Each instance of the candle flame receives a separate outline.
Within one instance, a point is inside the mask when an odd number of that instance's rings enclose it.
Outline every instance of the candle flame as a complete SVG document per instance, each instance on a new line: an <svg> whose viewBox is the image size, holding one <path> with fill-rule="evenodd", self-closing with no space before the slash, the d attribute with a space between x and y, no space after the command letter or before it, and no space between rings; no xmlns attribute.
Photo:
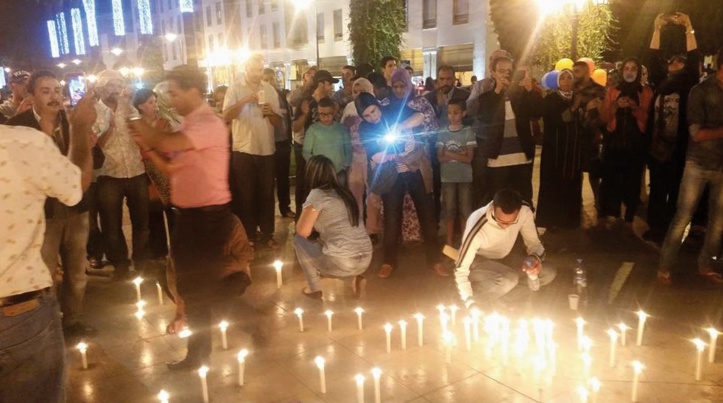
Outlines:
<svg viewBox="0 0 723 403"><path fill-rule="evenodd" d="M420 313L417 313L413 315L413 316L416 320L420 322L424 320L425 316Z"/></svg>
<svg viewBox="0 0 723 403"><path fill-rule="evenodd" d="M718 336L720 332L716 329L712 327L708 327L710 328L705 329L709 334L711 338L714 338Z"/></svg>
<svg viewBox="0 0 723 403"><path fill-rule="evenodd" d="M275 260L273 263L273 265L275 269L277 272L281 271L283 266L283 262L279 260Z"/></svg>
<svg viewBox="0 0 723 403"><path fill-rule="evenodd" d="M454 305L450 305L448 308L450 311L455 312L459 310L459 307L457 305L453 304Z"/></svg>
<svg viewBox="0 0 723 403"><path fill-rule="evenodd" d="M244 361L248 354L249 353L247 349L243 349L238 353L237 357L238 361Z"/></svg>
<svg viewBox="0 0 723 403"><path fill-rule="evenodd" d="M323 369L325 365L325 361L323 357L319 356L318 356L316 357L315 357L314 361L318 369Z"/></svg>
<svg viewBox="0 0 723 403"><path fill-rule="evenodd" d="M384 326L384 330L388 333L392 333L391 332L393 328L393 327L390 323L386 323Z"/></svg>
<svg viewBox="0 0 723 403"><path fill-rule="evenodd" d="M377 367L375 367L371 369L371 372L373 376L375 379L379 379L382 373L381 369Z"/></svg>
<svg viewBox="0 0 723 403"><path fill-rule="evenodd" d="M353 311L359 315L360 315L365 312L363 308L359 307L358 307Z"/></svg>
<svg viewBox="0 0 723 403"><path fill-rule="evenodd" d="M218 325L218 326L222 331L226 331L229 326L229 323L227 321L223 320Z"/></svg>
<svg viewBox="0 0 723 403"><path fill-rule="evenodd" d="M577 392L582 402L587 402L589 397L589 393L587 389L583 386L579 386L577 389Z"/></svg>
<svg viewBox="0 0 723 403"><path fill-rule="evenodd" d="M192 335L192 331L187 327L184 327L178 334L180 338L187 338L191 336Z"/></svg>
<svg viewBox="0 0 723 403"><path fill-rule="evenodd" d="M581 327L585 325L586 323L586 321L581 317L577 317L575 320L576 323L578 327Z"/></svg>
<svg viewBox="0 0 723 403"><path fill-rule="evenodd" d="M444 341L445 345L450 347L454 345L455 338L452 332L448 331L444 331L442 336Z"/></svg>
<svg viewBox="0 0 723 403"><path fill-rule="evenodd" d="M329 318L333 315L333 311L331 310L327 310L323 313Z"/></svg>
<svg viewBox="0 0 723 403"><path fill-rule="evenodd" d="M163 390L161 390L158 394L157 396L160 401L167 401L170 397L169 393L167 391Z"/></svg>
<svg viewBox="0 0 723 403"><path fill-rule="evenodd" d="M136 305L139 310L141 310L147 303L145 301L141 300L137 302L136 301Z"/></svg>
<svg viewBox="0 0 723 403"><path fill-rule="evenodd" d="M136 286L138 286L143 282L143 278L139 276L134 279L133 282Z"/></svg>
<svg viewBox="0 0 723 403"><path fill-rule="evenodd" d="M446 307L444 305L440 304L436 306L436 308L440 313L440 314L444 312L446 309Z"/></svg>
<svg viewBox="0 0 723 403"><path fill-rule="evenodd" d="M408 323L404 320L399 320L401 321L398 321L399 326L402 328L406 328L407 324Z"/></svg>
<svg viewBox="0 0 723 403"><path fill-rule="evenodd" d="M594 393L598 393L601 387L601 383L598 378L593 377L590 381L591 387Z"/></svg>
<svg viewBox="0 0 723 403"><path fill-rule="evenodd" d="M297 316L301 316L304 312L303 309L299 308L296 308L294 311L294 312Z"/></svg>
<svg viewBox="0 0 723 403"><path fill-rule="evenodd" d="M593 345L593 342L591 338L587 336L583 336L581 340L581 345L584 351L589 352Z"/></svg>
<svg viewBox="0 0 723 403"><path fill-rule="evenodd" d="M646 320L649 315L642 310L640 310L636 312L636 314L639 318L641 320Z"/></svg>
<svg viewBox="0 0 723 403"><path fill-rule="evenodd" d="M626 325L627 324L621 322L621 323L617 325L621 332L624 332L630 328Z"/></svg>
<svg viewBox="0 0 723 403"><path fill-rule="evenodd" d="M612 340L617 340L618 336L618 333L614 330L611 328L607 330L607 334L609 335Z"/></svg>
<svg viewBox="0 0 723 403"><path fill-rule="evenodd" d="M209 368L208 367L204 365L199 368L198 371L199 376L205 378L208 372L209 372Z"/></svg>
<svg viewBox="0 0 723 403"><path fill-rule="evenodd" d="M82 353L86 352L88 346L85 342L81 342L77 344L76 348Z"/></svg>
<svg viewBox="0 0 723 403"><path fill-rule="evenodd" d="M360 374L357 374L355 377L355 379L357 386L360 386L364 384L365 380L365 379L364 375Z"/></svg>
<svg viewBox="0 0 723 403"><path fill-rule="evenodd" d="M641 373L644 368L644 366L641 362L636 360L632 362L632 365L635 373L637 374Z"/></svg>
<svg viewBox="0 0 723 403"><path fill-rule="evenodd" d="M704 342L699 338L696 338L692 340L693 345L694 343L698 351L702 351L705 349L706 343Z"/></svg>

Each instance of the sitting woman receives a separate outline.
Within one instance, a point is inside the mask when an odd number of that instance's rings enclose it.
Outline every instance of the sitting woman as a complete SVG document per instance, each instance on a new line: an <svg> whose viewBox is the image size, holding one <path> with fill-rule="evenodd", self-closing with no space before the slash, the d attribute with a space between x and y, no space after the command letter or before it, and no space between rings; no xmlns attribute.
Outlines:
<svg viewBox="0 0 723 403"><path fill-rule="evenodd" d="M351 280L351 285L355 296L359 299L365 286L366 280L362 274L368 269L372 258L372 245L361 220L361 214L355 199L349 190L341 186L336 179L336 173L333 162L320 154L308 160L306 166L306 187L311 190L303 206L302 212L296 226L295 247L296 253L306 277L308 284L303 290L304 295L317 299L322 297L319 281L321 276ZM318 237L312 237L314 231L318 233Z"/></svg>

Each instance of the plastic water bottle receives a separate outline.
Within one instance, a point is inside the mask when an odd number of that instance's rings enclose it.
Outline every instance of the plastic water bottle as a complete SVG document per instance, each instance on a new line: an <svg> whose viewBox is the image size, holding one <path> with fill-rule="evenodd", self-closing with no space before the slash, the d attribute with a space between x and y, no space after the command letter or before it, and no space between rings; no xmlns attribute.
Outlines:
<svg viewBox="0 0 723 403"><path fill-rule="evenodd" d="M527 258L524 262L526 269L527 276L528 286L531 291L538 291L540 288L540 282L539 278L537 274L531 274L527 269L531 268L534 264L534 258Z"/></svg>
<svg viewBox="0 0 723 403"><path fill-rule="evenodd" d="M573 293L579 297L579 306L583 308L587 307L588 301L588 285L587 280L586 273L583 266L583 259L577 259L577 265L575 269L573 281Z"/></svg>

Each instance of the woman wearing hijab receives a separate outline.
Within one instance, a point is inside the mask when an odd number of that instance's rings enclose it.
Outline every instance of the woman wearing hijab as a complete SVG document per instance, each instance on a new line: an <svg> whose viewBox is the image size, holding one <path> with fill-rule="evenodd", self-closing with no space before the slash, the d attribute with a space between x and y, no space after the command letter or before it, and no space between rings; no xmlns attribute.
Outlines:
<svg viewBox="0 0 723 403"><path fill-rule="evenodd" d="M402 227L402 205L406 192L410 194L418 213L420 225L424 235L427 262L435 272L442 276L449 276L440 262L440 249L437 238L432 201L420 171L421 160L424 156L424 143L417 141L410 129L417 127L424 117L403 104L397 109L391 110L382 107L373 95L366 93L360 93L355 100L357 111L363 120L360 126L361 138L372 166L376 166L388 162L395 164L396 176L391 187L381 194L384 208L384 249L382 265L379 272L379 278L388 278L398 265L397 256Z"/></svg>
<svg viewBox="0 0 723 403"><path fill-rule="evenodd" d="M640 184L647 153L647 126L653 94L651 89L641 84L642 66L637 58L626 58L622 65L622 79L618 85L608 90L604 103L602 117L607 129L603 141L603 168L600 195L600 211L598 215L600 225L604 225L607 217L619 218L621 212L621 203L625 204L625 227L631 231L635 213L640 203Z"/></svg>
<svg viewBox="0 0 723 403"><path fill-rule="evenodd" d="M576 108L573 96L574 76L572 70L564 69L558 74L558 90L549 94L544 98L543 109L544 134L540 168L540 180L536 224L547 229L565 228L572 229L579 227L582 202L582 152L587 140L582 138L587 132L582 129L581 123L585 112L579 108L579 100Z"/></svg>

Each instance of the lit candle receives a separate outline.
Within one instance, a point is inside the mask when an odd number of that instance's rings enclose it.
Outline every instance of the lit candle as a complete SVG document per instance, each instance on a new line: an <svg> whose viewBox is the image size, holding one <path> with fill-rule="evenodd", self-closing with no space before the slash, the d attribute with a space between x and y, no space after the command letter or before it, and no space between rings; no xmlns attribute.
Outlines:
<svg viewBox="0 0 723 403"><path fill-rule="evenodd" d="M161 286L159 282L156 282L157 293L159 305L163 305L164 303L163 295L163 291Z"/></svg>
<svg viewBox="0 0 723 403"><path fill-rule="evenodd" d="M450 317L448 314L444 313L443 313L441 314L440 315L440 322L442 330L442 332L444 332L448 330L448 325Z"/></svg>
<svg viewBox="0 0 723 403"><path fill-rule="evenodd" d="M509 344L510 330L510 320L506 317L499 317L499 322L501 325L501 340L503 360L503 365L507 367L508 361Z"/></svg>
<svg viewBox="0 0 723 403"><path fill-rule="evenodd" d="M617 325L617 326L620 331L620 336L621 344L624 348L626 345L626 333L629 328L626 324L621 322L621 323Z"/></svg>
<svg viewBox="0 0 723 403"><path fill-rule="evenodd" d="M133 282L135 286L137 298L138 301L142 300L141 299L141 288L140 288L142 281L143 283L143 278L139 276L134 279Z"/></svg>
<svg viewBox="0 0 723 403"><path fill-rule="evenodd" d="M583 318L579 317L575 319L577 331L577 342L578 350L582 350L582 341L584 329L585 322Z"/></svg>
<svg viewBox="0 0 723 403"><path fill-rule="evenodd" d="M320 387L322 395L326 393L326 389L325 366L325 361L323 357L317 356L315 359L315 363L319 371Z"/></svg>
<svg viewBox="0 0 723 403"><path fill-rule="evenodd" d="M186 326L185 325L179 333L178 332L179 338L187 338L191 336L192 335L192 331Z"/></svg>
<svg viewBox="0 0 723 403"><path fill-rule="evenodd" d="M362 313L363 315L364 311L361 307L358 307L354 309L357 315L358 329L359 330L363 330Z"/></svg>
<svg viewBox="0 0 723 403"><path fill-rule="evenodd" d="M282 286L282 273L283 263L279 260L272 262L276 272L277 286L279 290Z"/></svg>
<svg viewBox="0 0 723 403"><path fill-rule="evenodd" d="M440 304L436 306L436 308L439 312L440 316L446 311L446 307L444 305Z"/></svg>
<svg viewBox="0 0 723 403"><path fill-rule="evenodd" d="M237 357L238 365L238 383L239 387L244 385L245 371L245 360L248 354L248 350L247 349L243 349L238 353Z"/></svg>
<svg viewBox="0 0 723 403"><path fill-rule="evenodd" d="M533 319L532 324L533 322L533 328L535 340L535 344L538 352L544 354L545 350L546 350L545 346L546 340L546 324L543 320L539 319Z"/></svg>
<svg viewBox="0 0 723 403"><path fill-rule="evenodd" d="M465 343L466 351L471 351L471 332L472 320L470 317L466 316L463 319L463 323L465 338Z"/></svg>
<svg viewBox="0 0 723 403"><path fill-rule="evenodd" d="M591 349L593 345L593 342L591 338L587 336L583 336L581 342L581 346L583 351L589 353L590 353Z"/></svg>
<svg viewBox="0 0 723 403"><path fill-rule="evenodd" d="M374 381L374 383L375 403L381 403L381 396L380 379L382 372L380 368L374 367L371 371Z"/></svg>
<svg viewBox="0 0 723 403"><path fill-rule="evenodd" d="M198 369L198 374L201 380L202 392L203 401L204 403L208 403L209 401L209 397L207 379L207 374L209 370L208 366L203 366Z"/></svg>
<svg viewBox="0 0 723 403"><path fill-rule="evenodd" d="M708 361L710 363L714 363L716 354L717 340L719 333L717 329L711 327L705 330L709 333L710 339Z"/></svg>
<svg viewBox="0 0 723 403"><path fill-rule="evenodd" d="M697 353L696 359L695 376L695 381L700 381L702 376L702 368L703 354L706 345L701 339L697 338L692 340L696 347Z"/></svg>
<svg viewBox="0 0 723 403"><path fill-rule="evenodd" d="M548 350L550 365L550 372L552 376L556 376L556 358L557 344L553 342L548 344Z"/></svg>
<svg viewBox="0 0 723 403"><path fill-rule="evenodd" d="M634 372L632 386L632 391L631 402L638 402L638 388L639 378L642 371L644 367L642 363L636 360L632 363Z"/></svg>
<svg viewBox="0 0 723 403"><path fill-rule="evenodd" d="M143 309L146 304L146 302L142 300L141 300L136 303L137 309L135 315L138 319L142 319L144 317L145 313L144 309Z"/></svg>
<svg viewBox="0 0 723 403"><path fill-rule="evenodd" d="M393 327L389 322L384 325L384 329L386 333L386 352L389 353L391 352L391 334Z"/></svg>
<svg viewBox="0 0 723 403"><path fill-rule="evenodd" d="M459 307L453 304L454 305L450 305L449 308L451 315L451 324L453 328L456 327L456 314L459 309Z"/></svg>
<svg viewBox="0 0 723 403"><path fill-rule="evenodd" d="M645 324L648 316L644 311L640 310L639 311L635 313L637 314L639 319L638 323L637 336L637 346L641 346L642 344Z"/></svg>
<svg viewBox="0 0 723 403"><path fill-rule="evenodd" d="M424 316L420 313L416 313L414 316L417 322L418 336L418 346L423 346L424 342L424 332L423 334L424 329L423 324L424 320Z"/></svg>
<svg viewBox="0 0 723 403"><path fill-rule="evenodd" d="M225 320L220 322L218 326L221 332L222 342L222 347L225 351L226 350L228 349L227 340L227 336L226 332L229 325L229 323Z"/></svg>
<svg viewBox="0 0 723 403"><path fill-rule="evenodd" d="M577 389L578 395L582 403L588 403L589 393L587 389L587 388L581 385Z"/></svg>
<svg viewBox="0 0 723 403"><path fill-rule="evenodd" d="M594 377L590 381L592 393L592 402L590 403L596 403L597 401L597 397L601 387L601 383L598 379Z"/></svg>
<svg viewBox="0 0 723 403"><path fill-rule="evenodd" d="M616 360L616 348L618 337L618 333L616 332L612 329L608 329L607 332L610 338L609 362L609 365L611 368L615 366Z"/></svg>
<svg viewBox="0 0 723 403"><path fill-rule="evenodd" d="M361 374L357 374L355 377L356 384L357 388L357 402L360 403L364 403L364 389L365 377Z"/></svg>
<svg viewBox="0 0 723 403"><path fill-rule="evenodd" d="M331 310L326 310L324 313L327 318L327 324L328 332L332 332L333 329L332 324L333 311Z"/></svg>
<svg viewBox="0 0 723 403"><path fill-rule="evenodd" d="M407 334L406 336L407 322L404 320L400 320L398 323L400 328L401 344L401 346L402 350L406 350L407 346Z"/></svg>
<svg viewBox="0 0 723 403"><path fill-rule="evenodd" d="M589 352L583 352L581 356L583 363L584 374L586 378L589 378L592 364L592 358Z"/></svg>
<svg viewBox="0 0 723 403"><path fill-rule="evenodd" d="M84 342L79 342L76 347L79 351L81 355L82 366L83 370L88 368L87 355L87 351L88 345Z"/></svg>
<svg viewBox="0 0 723 403"><path fill-rule="evenodd" d="M445 361L447 364L451 364L452 348L452 347L454 343L454 335L449 331L444 331L443 335L443 339L445 347Z"/></svg>
<svg viewBox="0 0 723 403"><path fill-rule="evenodd" d="M472 313L473 328L474 342L478 344L480 337L480 333L479 328L481 313L478 308L474 308L471 313Z"/></svg>
<svg viewBox="0 0 723 403"><path fill-rule="evenodd" d="M299 329L300 332L304 332L303 314L304 310L300 308L296 308L294 311L294 312L297 316L298 317Z"/></svg>
<svg viewBox="0 0 723 403"><path fill-rule="evenodd" d="M162 390L158 393L157 397L160 403L169 403L169 399L170 397L169 393L164 390Z"/></svg>

